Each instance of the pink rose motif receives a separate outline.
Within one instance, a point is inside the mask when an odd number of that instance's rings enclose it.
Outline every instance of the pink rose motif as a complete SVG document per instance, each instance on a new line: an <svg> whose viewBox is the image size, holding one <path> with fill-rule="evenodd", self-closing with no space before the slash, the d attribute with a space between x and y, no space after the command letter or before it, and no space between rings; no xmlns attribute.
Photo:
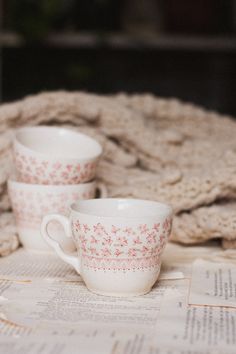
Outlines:
<svg viewBox="0 0 236 354"><path fill-rule="evenodd" d="M96 248L92 247L90 247L89 250L92 255L98 255Z"/></svg>
<svg viewBox="0 0 236 354"><path fill-rule="evenodd" d="M143 246L141 251L143 256L147 256L147 255L149 252L149 248L148 248L145 246Z"/></svg>
<svg viewBox="0 0 236 354"><path fill-rule="evenodd" d="M81 248L86 254L87 251L86 246L87 240L83 235L82 237L80 237Z"/></svg>
<svg viewBox="0 0 236 354"><path fill-rule="evenodd" d="M51 179L54 179L56 176L57 175L53 172L52 171L49 175Z"/></svg>
<svg viewBox="0 0 236 354"><path fill-rule="evenodd" d="M148 243L151 243L149 244L154 243L156 242L156 236L155 232L149 232L147 238Z"/></svg>
<svg viewBox="0 0 236 354"><path fill-rule="evenodd" d="M86 248L85 244L81 244L81 248L84 253L86 253Z"/></svg>
<svg viewBox="0 0 236 354"><path fill-rule="evenodd" d="M47 168L48 166L48 161L43 161L42 164L44 168ZM36 161L35 162L36 164Z"/></svg>
<svg viewBox="0 0 236 354"><path fill-rule="evenodd" d="M147 225L145 224L140 224L142 225L138 225L140 226L138 227L141 233L142 234L146 234L148 231Z"/></svg>
<svg viewBox="0 0 236 354"><path fill-rule="evenodd" d="M81 229L81 225L78 219L77 223L76 221L74 225L76 230L76 231L80 231Z"/></svg>
<svg viewBox="0 0 236 354"><path fill-rule="evenodd" d="M67 171L70 172L71 171L73 166L70 164L66 166Z"/></svg>
<svg viewBox="0 0 236 354"><path fill-rule="evenodd" d="M81 173L80 177L81 175L81 180L85 180L86 178L86 174L85 173Z"/></svg>
<svg viewBox="0 0 236 354"><path fill-rule="evenodd" d="M132 257L136 257L137 255L137 250L133 248L130 248L128 252L128 255Z"/></svg>
<svg viewBox="0 0 236 354"><path fill-rule="evenodd" d="M120 237L118 238L119 244L119 246L122 247L128 245L128 239L127 241L126 237Z"/></svg>
<svg viewBox="0 0 236 354"><path fill-rule="evenodd" d="M118 249L116 249L114 253L116 257L118 257L122 254L125 252L123 252Z"/></svg>
<svg viewBox="0 0 236 354"><path fill-rule="evenodd" d="M154 253L158 255L160 252L162 248L163 247L157 246L155 247L154 248Z"/></svg>
<svg viewBox="0 0 236 354"><path fill-rule="evenodd" d="M32 165L35 165L36 163L36 159L32 157L30 157L29 160ZM43 163L42 162L42 164L43 164Z"/></svg>
<svg viewBox="0 0 236 354"><path fill-rule="evenodd" d="M112 234L116 235L120 230L120 228L116 228L113 224L112 226L111 231Z"/></svg>
<svg viewBox="0 0 236 354"><path fill-rule="evenodd" d="M123 232L126 233L127 236L134 235L135 233L132 228L128 227L124 229Z"/></svg>
<svg viewBox="0 0 236 354"><path fill-rule="evenodd" d="M163 234L160 235L160 239L161 245L165 240L165 235Z"/></svg>
<svg viewBox="0 0 236 354"><path fill-rule="evenodd" d="M168 218L164 221L163 226L163 230L166 230L164 231L169 232L169 230L171 226L171 222Z"/></svg>
<svg viewBox="0 0 236 354"><path fill-rule="evenodd" d="M81 236L80 239L81 244L85 244L84 245L87 243L87 239L83 236Z"/></svg>
<svg viewBox="0 0 236 354"><path fill-rule="evenodd" d="M103 238L103 240L102 244L105 245L106 245L106 244L110 246L112 243L112 239L109 235L107 238Z"/></svg>
<svg viewBox="0 0 236 354"><path fill-rule="evenodd" d="M98 224L93 226L94 230L94 231L98 237L99 236L100 236L104 234L108 234L107 233L105 230L104 226L99 223Z"/></svg>
<svg viewBox="0 0 236 354"><path fill-rule="evenodd" d="M70 176L69 175L68 173L64 171L64 172L61 173L61 177L66 179Z"/></svg>
<svg viewBox="0 0 236 354"><path fill-rule="evenodd" d="M153 229L157 231L158 232L160 227L160 223L155 223L153 227Z"/></svg>
<svg viewBox="0 0 236 354"><path fill-rule="evenodd" d="M80 180L79 178L79 181L77 176L75 176L72 178L72 182L75 184L79 182Z"/></svg>
<svg viewBox="0 0 236 354"><path fill-rule="evenodd" d="M93 244L97 244L98 242L98 241L92 234L91 237L91 243Z"/></svg>
<svg viewBox="0 0 236 354"><path fill-rule="evenodd" d="M88 225L87 224L83 224L83 230L86 234L89 230L90 232L90 229Z"/></svg>
<svg viewBox="0 0 236 354"><path fill-rule="evenodd" d="M111 255L111 251L107 248L103 248L105 249L101 249L101 252L102 256L107 257Z"/></svg>
<svg viewBox="0 0 236 354"><path fill-rule="evenodd" d="M152 255L152 256L157 254L158 247L157 246L150 249L150 255Z"/></svg>
<svg viewBox="0 0 236 354"><path fill-rule="evenodd" d="M57 162L55 163L54 163L52 167L56 170L59 170L61 167L62 166L61 163Z"/></svg>
<svg viewBox="0 0 236 354"><path fill-rule="evenodd" d="M142 244L142 242L139 236L137 236L133 241L134 244Z"/></svg>
<svg viewBox="0 0 236 354"><path fill-rule="evenodd" d="M40 167L37 167L36 169L36 173L40 175L43 175L44 173L44 169Z"/></svg>

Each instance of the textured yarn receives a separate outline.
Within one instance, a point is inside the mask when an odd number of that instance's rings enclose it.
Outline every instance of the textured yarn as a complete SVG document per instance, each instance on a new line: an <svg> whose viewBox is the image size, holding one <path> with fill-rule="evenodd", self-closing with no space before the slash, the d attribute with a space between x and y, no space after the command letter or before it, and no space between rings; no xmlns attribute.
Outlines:
<svg viewBox="0 0 236 354"><path fill-rule="evenodd" d="M223 247L230 248L236 246L236 123L232 118L208 111L194 105L183 103L175 99L165 99L146 94L140 95L121 94L113 96L101 96L79 92L53 92L35 95L16 102L0 106L0 208L1 212L0 221L0 255L11 251L18 246L14 223L7 194L6 182L12 168L11 155L11 146L14 129L21 126L42 124L59 125L83 132L97 139L103 146L104 152L97 171L97 178L106 184L109 197L128 197L150 199L166 202L172 204L175 214L171 240L187 244L200 243L213 238L223 239Z"/></svg>

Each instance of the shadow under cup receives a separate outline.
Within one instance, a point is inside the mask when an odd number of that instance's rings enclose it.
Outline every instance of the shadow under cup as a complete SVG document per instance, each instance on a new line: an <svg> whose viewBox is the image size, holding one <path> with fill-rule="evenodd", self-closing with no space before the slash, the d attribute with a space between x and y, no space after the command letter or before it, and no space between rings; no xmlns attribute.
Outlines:
<svg viewBox="0 0 236 354"><path fill-rule="evenodd" d="M127 199L111 199L96 199L81 201L72 205L69 219L57 214L44 217L41 228L43 237L62 259L73 266L82 277L88 289L98 294L116 296L129 296L145 294L151 290L159 275L161 263L161 256L170 235L172 219L172 209L167 205L151 201ZM47 228L53 220L59 221L63 226L67 237L72 237L78 251L78 257L66 255L55 241L51 238Z"/></svg>

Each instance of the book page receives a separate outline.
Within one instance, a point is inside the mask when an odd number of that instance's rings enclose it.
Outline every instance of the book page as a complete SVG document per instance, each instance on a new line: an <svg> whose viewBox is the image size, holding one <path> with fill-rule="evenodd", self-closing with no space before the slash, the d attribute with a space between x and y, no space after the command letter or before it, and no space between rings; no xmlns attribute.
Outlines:
<svg viewBox="0 0 236 354"><path fill-rule="evenodd" d="M53 336L55 339L63 336L71 338L90 338L93 342L94 338L112 339L116 347L117 353L126 354L138 354L141 350L145 353L149 353L150 349L151 338L159 315L162 299L167 289L174 289L180 286L180 282L168 281L161 281L156 284L152 291L148 295L126 298L110 297L93 294L87 290L83 282L70 282L48 281L37 280L27 283L19 283L3 280L1 282L0 317L11 324L15 324L15 333L19 333L20 329L25 328L25 333L21 333L21 336L36 336L40 338L46 336Z"/></svg>
<svg viewBox="0 0 236 354"><path fill-rule="evenodd" d="M94 354L96 349L96 354L112 354L114 346L114 341L108 340L104 341L102 337L92 342L88 339L83 339L83 340L72 338L69 339L62 336L56 341L49 337L36 337L32 336L28 337L20 338L0 337L0 353L9 354L17 353L18 354L40 354L38 353L47 354L66 354L73 353L90 354Z"/></svg>
<svg viewBox="0 0 236 354"><path fill-rule="evenodd" d="M52 279L72 281L77 281L79 278L79 276L73 268L69 265L64 262L56 255L48 253L44 253L30 252L22 248L21 248L7 257L0 258L0 279L13 280L29 281L35 279Z"/></svg>
<svg viewBox="0 0 236 354"><path fill-rule="evenodd" d="M212 262L200 259L194 260L193 266L190 290L189 299L190 304L204 305L221 306L227 306L236 307L236 265L229 263L224 263Z"/></svg>
<svg viewBox="0 0 236 354"><path fill-rule="evenodd" d="M231 353L235 352L236 338L236 310L222 307L198 306L188 305L188 283L183 284L182 288L174 289L167 289L163 299L158 321L155 330L156 335L153 338L153 348L169 348L172 352L188 353L190 349L194 349L196 353L203 351L203 353Z"/></svg>
<svg viewBox="0 0 236 354"><path fill-rule="evenodd" d="M33 281L25 284L2 281L0 305L0 312L5 315L5 319L13 322L19 325L33 327L37 325L39 321L46 321L50 323L84 324L88 323L100 327L107 324L118 326L131 326L145 328L149 331L151 326L155 324L158 314L162 297L168 285L159 283L148 295L126 298L97 295L88 291L83 282L68 282L63 283L56 281Z"/></svg>

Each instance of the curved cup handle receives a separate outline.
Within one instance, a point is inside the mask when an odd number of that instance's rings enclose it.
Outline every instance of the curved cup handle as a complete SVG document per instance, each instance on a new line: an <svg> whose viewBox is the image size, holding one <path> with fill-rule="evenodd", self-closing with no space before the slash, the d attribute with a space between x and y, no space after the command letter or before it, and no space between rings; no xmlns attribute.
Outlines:
<svg viewBox="0 0 236 354"><path fill-rule="evenodd" d="M97 183L96 187L99 191L100 195L100 198L106 198L108 195L107 187L102 183L100 182L98 183Z"/></svg>
<svg viewBox="0 0 236 354"><path fill-rule="evenodd" d="M65 216L58 214L50 214L45 216L44 215L41 225L41 234L44 239L50 247L52 247L59 257L65 262L69 264L80 274L80 260L78 257L66 254L62 249L59 243L50 236L48 232L48 226L51 221L56 221L60 223L63 227L65 232L66 237L71 238L72 238L72 233L69 219Z"/></svg>

